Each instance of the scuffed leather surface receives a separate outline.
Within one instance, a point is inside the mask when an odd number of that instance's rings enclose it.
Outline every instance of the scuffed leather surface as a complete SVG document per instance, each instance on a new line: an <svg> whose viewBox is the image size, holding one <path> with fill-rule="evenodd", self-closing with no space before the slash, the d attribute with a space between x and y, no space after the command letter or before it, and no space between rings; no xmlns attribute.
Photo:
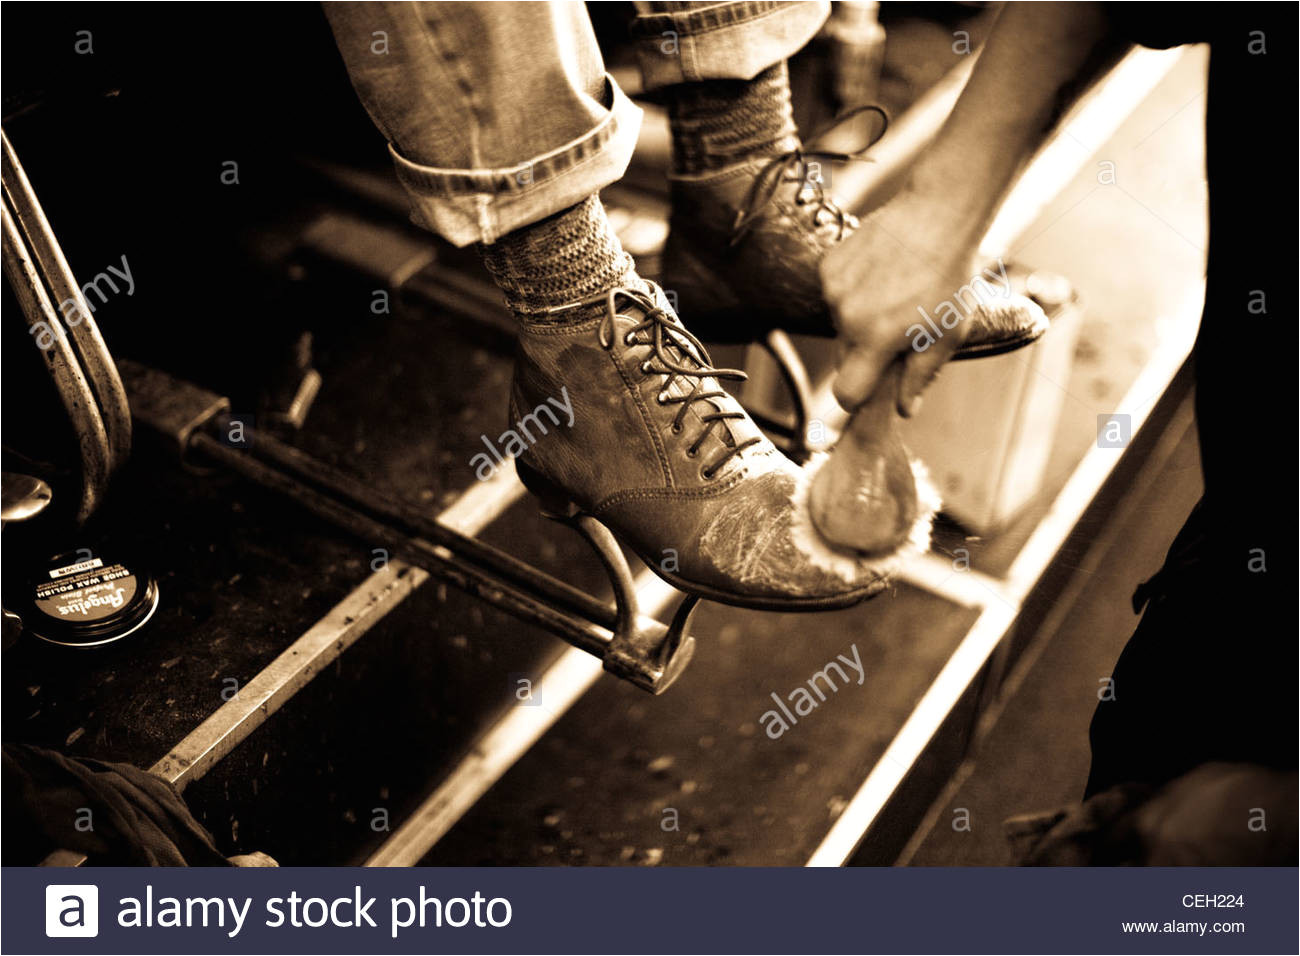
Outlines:
<svg viewBox="0 0 1300 956"><path fill-rule="evenodd" d="M701 335L718 340L734 338L728 330L714 328L715 312L726 311L733 322L737 316L729 310L743 309L750 324L804 334L830 336L835 330L821 288L818 266L824 253L839 240L839 224L823 211L821 225L816 224L816 204L799 205L796 201L803 184L793 179L782 184L739 242L731 245L736 214L744 207L753 178L766 163L756 161L704 179L674 179L672 186L672 211L669 234L663 254L663 285L677 293L682 317Z"/></svg>
<svg viewBox="0 0 1300 956"><path fill-rule="evenodd" d="M849 583L814 565L795 545L791 535L797 467L764 438L749 418L716 423L694 458L687 453L707 425L700 418L712 405L722 410L741 411L731 397L694 402L678 435L670 427L681 405L656 402L667 376L642 373L641 364L653 354L650 344L624 345L624 337L640 316L618 316L610 349L601 346L597 321L574 327L524 326L521 330L511 402L511 422L567 388L574 414L573 426L549 430L521 456L522 461L567 491L578 505L604 522L646 561L692 582L742 598L821 598L852 594L877 583L877 575ZM736 442L759 436L761 441L733 457L709 480L700 470L726 453L728 429ZM680 377L673 391L688 394L692 383ZM720 386L709 377L701 389L715 390Z"/></svg>
<svg viewBox="0 0 1300 956"><path fill-rule="evenodd" d="M883 576L871 571L849 581L813 563L794 541L796 467L787 462L761 474L747 474L722 493L706 497L679 497L672 503L673 523L690 546L690 578L710 587L760 597L814 597L847 593L869 586L878 591L886 585ZM597 516L622 530L624 538L640 552L653 554L665 528L663 504L665 499L655 494L646 493L607 504ZM681 573L687 573L686 551L674 544L682 554Z"/></svg>

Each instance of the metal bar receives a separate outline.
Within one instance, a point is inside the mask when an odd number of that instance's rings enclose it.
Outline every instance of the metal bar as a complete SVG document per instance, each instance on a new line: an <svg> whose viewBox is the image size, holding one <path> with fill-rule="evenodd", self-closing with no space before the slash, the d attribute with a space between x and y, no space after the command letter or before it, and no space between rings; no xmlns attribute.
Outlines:
<svg viewBox="0 0 1300 956"><path fill-rule="evenodd" d="M459 533L409 506L378 494L364 482L314 459L297 449L270 436L259 434L249 453L271 463L303 483L344 501L362 513L413 537L437 544L511 582L534 591L551 602L612 631L617 624L617 613L614 607L579 590L490 545Z"/></svg>
<svg viewBox="0 0 1300 956"><path fill-rule="evenodd" d="M362 538L389 544L392 552L521 619L541 627L579 648L602 658L612 639L612 634L606 629L564 610L551 606L517 586L471 563L458 561L452 551L443 546L410 536L364 515L304 484L293 477L265 464L246 452L223 444L209 435L200 433L195 436L191 446L207 457L263 486L285 494L303 507Z"/></svg>
<svg viewBox="0 0 1300 956"><path fill-rule="evenodd" d="M234 697L222 705L153 766L149 770L181 789L203 776L306 685L429 577L424 571L396 560L369 578L270 663ZM88 858L78 851L57 849L39 863L44 867L80 867Z"/></svg>
<svg viewBox="0 0 1300 956"><path fill-rule="evenodd" d="M462 589L603 659L605 669L655 695L663 693L684 671L694 654L694 640L685 632L698 597L686 597L668 627L638 612L631 574L617 541L601 524L586 516L562 520L580 532L597 551L615 588L614 608L484 543L470 539L396 503L385 500L360 481L328 467L267 435L246 451L232 449L206 433L193 442L260 483L283 492L319 514L360 536L387 535L401 554ZM213 431L222 432L222 421L213 422Z"/></svg>
<svg viewBox="0 0 1300 956"><path fill-rule="evenodd" d="M3 267L30 329L43 322L47 325L52 340L49 347L40 349L43 358L78 440L83 477L80 501L76 515L78 522L84 522L95 509L106 488L112 457L108 436L98 406L37 271L5 197L3 204Z"/></svg>
<svg viewBox="0 0 1300 956"><path fill-rule="evenodd" d="M398 563L373 574L369 579L308 630L149 770L181 788L202 776L395 607L428 577L422 569Z"/></svg>
<svg viewBox="0 0 1300 956"><path fill-rule="evenodd" d="M64 315L74 345L97 402L107 435L110 450L109 469L114 471L127 460L131 448L132 424L126 395L115 365L84 297L7 134L0 130L5 170L3 189L38 267L60 309L69 301L73 302L79 321L73 323Z"/></svg>
<svg viewBox="0 0 1300 956"><path fill-rule="evenodd" d="M149 769L182 788L208 771L294 695L429 578L427 571L398 559L372 575L304 633L240 691ZM521 497L524 488L513 478L509 483L475 486L439 515L439 520L468 535L480 530Z"/></svg>
<svg viewBox="0 0 1300 956"><path fill-rule="evenodd" d="M58 849L51 852L40 862L39 866L46 867L80 867L88 860L86 856L76 851Z"/></svg>
<svg viewBox="0 0 1300 956"><path fill-rule="evenodd" d="M230 407L229 400L225 397L130 359L123 359L120 364L121 373L129 394L129 401L137 422L154 431L174 446L179 460L183 462L192 435Z"/></svg>

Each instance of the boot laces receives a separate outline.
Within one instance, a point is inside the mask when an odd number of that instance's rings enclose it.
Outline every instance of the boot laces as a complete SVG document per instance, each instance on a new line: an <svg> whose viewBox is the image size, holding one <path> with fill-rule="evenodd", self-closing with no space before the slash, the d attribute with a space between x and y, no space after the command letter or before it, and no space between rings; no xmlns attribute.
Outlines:
<svg viewBox="0 0 1300 956"><path fill-rule="evenodd" d="M627 287L619 287L561 308L569 309L604 301L606 309L597 331L602 348L609 349L614 345L617 317L636 319L635 315L620 313L620 306L632 302L644 312L638 322L623 333L624 344L630 346L649 344L653 351L640 367L644 374L666 376L655 401L662 405L680 405L671 425L672 433L679 434L685 429L685 417L696 403L704 402L707 410L698 415L703 428L685 452L689 458L695 458L706 440L720 428L718 436L726 451L701 468L701 476L708 480L715 476L728 461L763 440L756 436L739 442L724 422L747 418L743 411L725 411L712 400L730 397L723 389L705 387L706 378L742 382L748 377L742 370L714 367L704 345L681 324L672 311L658 305L658 286L643 279L651 289L650 293ZM680 380L691 388L689 392L675 394L672 387Z"/></svg>
<svg viewBox="0 0 1300 956"><path fill-rule="evenodd" d="M883 108L874 104L856 107L841 114L809 140L814 143L851 118L865 112L873 112L881 117L881 128L869 142L853 151L843 152L801 147L774 157L759 171L734 222L730 245L737 245L750 230L783 183L798 182L802 185L795 202L800 205L814 204L814 224L818 227L834 221L837 227L836 242L857 224L856 217L844 210L826 193L823 177L814 174L810 158L829 162L870 161L863 153L876 143L888 128L889 116Z"/></svg>

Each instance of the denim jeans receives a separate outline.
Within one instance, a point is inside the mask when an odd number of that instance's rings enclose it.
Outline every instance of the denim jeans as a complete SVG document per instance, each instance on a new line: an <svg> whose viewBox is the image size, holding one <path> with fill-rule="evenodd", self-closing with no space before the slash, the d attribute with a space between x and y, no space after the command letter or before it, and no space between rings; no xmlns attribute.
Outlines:
<svg viewBox="0 0 1300 956"><path fill-rule="evenodd" d="M458 246L487 242L560 211L618 180L626 169L637 140L641 114L606 71L584 3L554 2L428 2L328 3L323 5L356 91L372 119L387 138L400 181L410 196L415 220ZM817 31L830 10L825 0L739 0L735 2L642 2L631 27L646 88L710 79L747 79L798 51Z"/></svg>

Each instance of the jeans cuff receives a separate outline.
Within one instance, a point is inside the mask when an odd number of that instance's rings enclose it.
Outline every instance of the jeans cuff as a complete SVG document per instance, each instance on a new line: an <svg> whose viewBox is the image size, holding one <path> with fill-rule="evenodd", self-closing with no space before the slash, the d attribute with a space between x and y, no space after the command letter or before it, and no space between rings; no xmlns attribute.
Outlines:
<svg viewBox="0 0 1300 956"><path fill-rule="evenodd" d="M584 135L560 147L509 168L477 169L439 168L413 163L389 145L398 176L412 202L412 220L458 246L493 242L508 233L566 209L620 179L627 168L636 144L643 112L619 88L611 76L606 73L608 112L598 125Z"/></svg>
<svg viewBox="0 0 1300 956"><path fill-rule="evenodd" d="M631 26L644 87L648 90L682 83L714 79L751 79L763 70L793 55L815 35L831 12L828 0L744 0L710 4L688 3L667 3L651 5L663 9L639 14Z"/></svg>

